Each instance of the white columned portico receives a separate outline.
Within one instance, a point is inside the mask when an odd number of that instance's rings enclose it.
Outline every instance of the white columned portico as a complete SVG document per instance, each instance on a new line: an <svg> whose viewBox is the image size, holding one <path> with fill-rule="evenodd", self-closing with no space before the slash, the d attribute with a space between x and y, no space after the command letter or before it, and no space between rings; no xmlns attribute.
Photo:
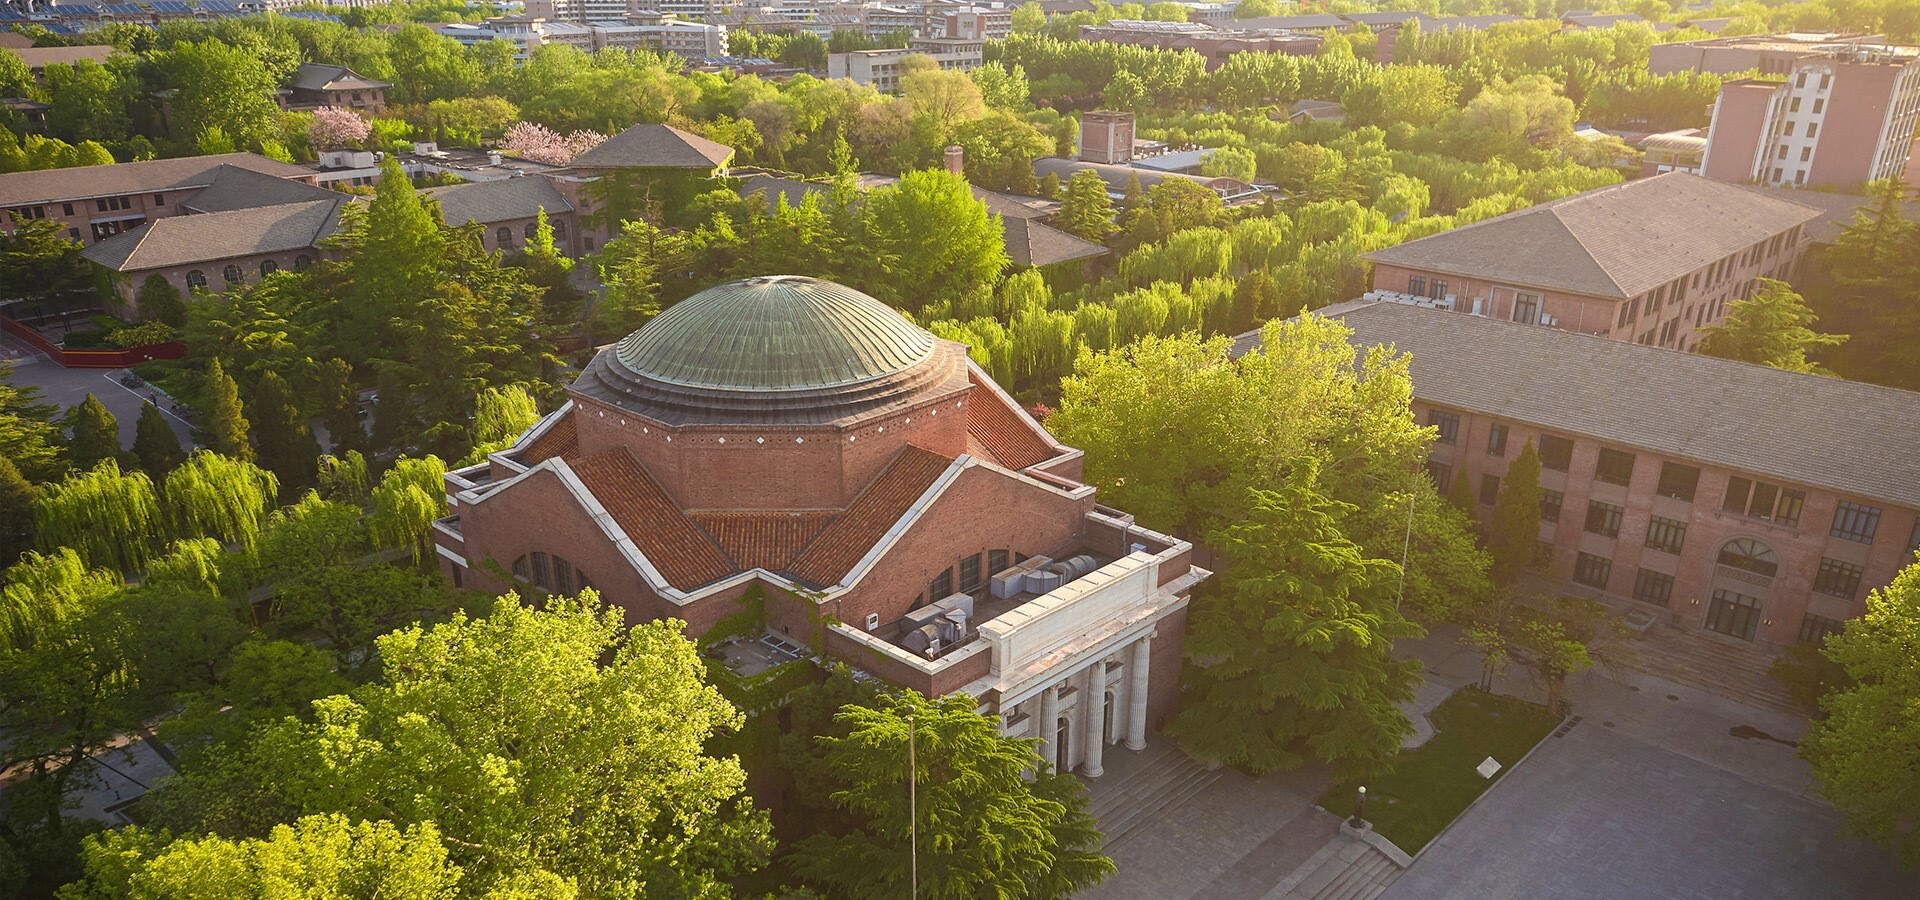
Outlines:
<svg viewBox="0 0 1920 900"><path fill-rule="evenodd" d="M1106 695L1105 662L1097 661L1087 669L1087 685L1081 702L1085 707L1084 753L1081 772L1086 778L1098 778L1103 774L1102 757L1104 748Z"/></svg>
<svg viewBox="0 0 1920 900"><path fill-rule="evenodd" d="M1136 751L1145 749L1149 682L1151 632L1138 640L1131 649L1128 724L1126 743L1128 749Z"/></svg>
<svg viewBox="0 0 1920 900"><path fill-rule="evenodd" d="M1039 719L1034 729L1041 740L1038 750L1040 757L1050 766L1057 770L1058 752L1056 737L1059 716L1058 685L1050 685L1041 692Z"/></svg>

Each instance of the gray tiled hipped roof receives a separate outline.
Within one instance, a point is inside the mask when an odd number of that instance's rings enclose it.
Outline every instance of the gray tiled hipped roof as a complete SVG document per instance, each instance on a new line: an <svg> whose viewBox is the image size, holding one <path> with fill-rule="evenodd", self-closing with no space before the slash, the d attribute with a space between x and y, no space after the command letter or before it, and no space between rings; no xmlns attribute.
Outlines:
<svg viewBox="0 0 1920 900"><path fill-rule="evenodd" d="M344 195L334 199L161 218L103 240L80 252L82 256L116 271L131 272L217 261L313 247L337 229L340 208L351 200Z"/></svg>
<svg viewBox="0 0 1920 900"><path fill-rule="evenodd" d="M1819 209L1819 216L1806 224L1805 229L1815 243L1831 244L1836 242L1857 211L1864 209L1871 212L1879 202L1873 198L1809 190L1753 185L1746 188L1766 196L1787 200ZM1905 216L1910 220L1920 220L1920 202L1904 201L1901 205Z"/></svg>
<svg viewBox="0 0 1920 900"><path fill-rule="evenodd" d="M1075 235L1030 219L1003 216L1002 221L1005 245L1011 264L1019 266L1041 266L1101 256L1109 252L1105 246L1085 240Z"/></svg>
<svg viewBox="0 0 1920 900"><path fill-rule="evenodd" d="M311 177L313 173L306 169L250 153L232 153L213 155L0 174L0 207L6 207L134 193L155 192L210 185L222 166L233 166L284 178Z"/></svg>
<svg viewBox="0 0 1920 900"><path fill-rule="evenodd" d="M1410 355L1414 396L1422 401L1587 437L1625 448L1635 448L1909 508L1920 508L1920 453L1915 453L1915 436L1920 434L1920 393L1770 368L1574 333L1392 303L1349 302L1320 311L1344 319L1357 346L1391 344ZM1258 344L1257 334L1236 343L1236 354Z"/></svg>
<svg viewBox="0 0 1920 900"><path fill-rule="evenodd" d="M60 47L31 47L8 50L19 56L29 69L40 69L49 65L62 64L71 65L83 60L88 60L104 65L116 48L109 45L81 45Z"/></svg>
<svg viewBox="0 0 1920 900"><path fill-rule="evenodd" d="M183 207L201 213L216 212L321 200L339 200L342 195L338 192L294 180L271 175L234 165L221 165L212 172L210 185L180 202Z"/></svg>
<svg viewBox="0 0 1920 900"><path fill-rule="evenodd" d="M524 176L488 182L474 182L430 189L422 193L439 201L443 220L452 226L470 222L483 224L533 218L543 209L551 216L574 210L573 206L547 177Z"/></svg>
<svg viewBox="0 0 1920 900"><path fill-rule="evenodd" d="M641 124L627 128L574 159L572 165L581 168L661 168L712 169L724 166L734 151L727 146L667 125Z"/></svg>
<svg viewBox="0 0 1920 900"><path fill-rule="evenodd" d="M1538 288L1618 299L1635 297L1819 217L1819 209L1686 173L1674 172L1592 190L1362 255L1373 262Z"/></svg>
<svg viewBox="0 0 1920 900"><path fill-rule="evenodd" d="M381 89L392 87L390 83L367 78L356 73L347 67L307 62L300 64L294 75L291 86L297 89L319 91L332 90Z"/></svg>

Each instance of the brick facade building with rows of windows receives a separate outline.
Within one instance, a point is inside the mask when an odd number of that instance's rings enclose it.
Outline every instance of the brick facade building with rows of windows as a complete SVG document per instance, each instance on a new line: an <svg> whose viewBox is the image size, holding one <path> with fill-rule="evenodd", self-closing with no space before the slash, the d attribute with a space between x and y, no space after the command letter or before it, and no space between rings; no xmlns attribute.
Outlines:
<svg viewBox="0 0 1920 900"><path fill-rule="evenodd" d="M929 695L967 692L1012 735L1040 738L1055 768L1098 777L1108 744L1143 749L1146 731L1169 718L1177 701L1188 590L1208 573L1192 564L1190 544L1135 526L1128 515L1097 505L1093 488L1079 481L1081 453L1058 444L951 341L940 340L865 294L817 279L770 275L718 285L679 303L592 361L568 390L568 403L486 462L447 474L451 515L435 524L434 539L445 572L457 584L490 590L572 592L590 585L635 620L680 619L695 636L742 610L749 595L764 596L764 631L749 643L817 652Z"/></svg>
<svg viewBox="0 0 1920 900"><path fill-rule="evenodd" d="M1821 216L1821 211L1775 195L1678 171L1592 190L1362 255L1373 264L1372 286L1378 297L1672 349L1692 350L1700 328L1720 323L1730 302L1747 297L1759 277L1785 279L1796 269L1810 244L1804 226Z"/></svg>
<svg viewBox="0 0 1920 900"><path fill-rule="evenodd" d="M1526 442L1533 441L1542 459L1543 512L1541 534L1548 576L1632 607L1660 611L1675 626L1770 648L1818 639L1862 612L1866 593L1889 583L1920 547L1920 460L1911 443L1920 430L1920 394L1386 302L1355 301L1323 309L1352 327L1357 346L1389 345L1412 356L1413 411L1438 432L1428 467L1443 487L1465 469L1482 519L1489 515L1507 466Z"/></svg>

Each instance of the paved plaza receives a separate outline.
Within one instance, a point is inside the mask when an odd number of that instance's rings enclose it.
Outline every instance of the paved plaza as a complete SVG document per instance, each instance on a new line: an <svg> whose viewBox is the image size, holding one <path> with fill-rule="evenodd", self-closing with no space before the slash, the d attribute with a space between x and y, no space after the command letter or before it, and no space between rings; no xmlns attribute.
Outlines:
<svg viewBox="0 0 1920 900"><path fill-rule="evenodd" d="M130 449L136 432L137 421L148 391L129 389L117 381L127 371L83 368L65 368L8 335L0 334L20 353L9 358L14 364L10 380L15 384L40 388L42 401L68 409L82 402L87 393L93 393L115 417L120 430L123 447ZM192 447L192 427L188 422L167 412L167 399L161 396L159 406L185 447Z"/></svg>

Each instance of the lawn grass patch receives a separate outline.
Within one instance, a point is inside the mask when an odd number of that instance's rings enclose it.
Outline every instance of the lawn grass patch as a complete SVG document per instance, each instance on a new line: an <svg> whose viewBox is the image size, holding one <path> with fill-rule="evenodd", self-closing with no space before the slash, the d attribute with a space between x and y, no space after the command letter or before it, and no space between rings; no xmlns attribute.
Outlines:
<svg viewBox="0 0 1920 900"><path fill-rule="evenodd" d="M1492 694L1471 687L1458 690L1430 715L1437 733L1425 745L1396 757L1392 773L1338 783L1319 799L1319 806L1345 818L1353 813L1357 786L1367 786L1366 818L1373 823L1375 831L1411 855L1425 846L1561 721L1541 705ZM1474 769L1490 756L1503 766L1494 779L1483 779Z"/></svg>

